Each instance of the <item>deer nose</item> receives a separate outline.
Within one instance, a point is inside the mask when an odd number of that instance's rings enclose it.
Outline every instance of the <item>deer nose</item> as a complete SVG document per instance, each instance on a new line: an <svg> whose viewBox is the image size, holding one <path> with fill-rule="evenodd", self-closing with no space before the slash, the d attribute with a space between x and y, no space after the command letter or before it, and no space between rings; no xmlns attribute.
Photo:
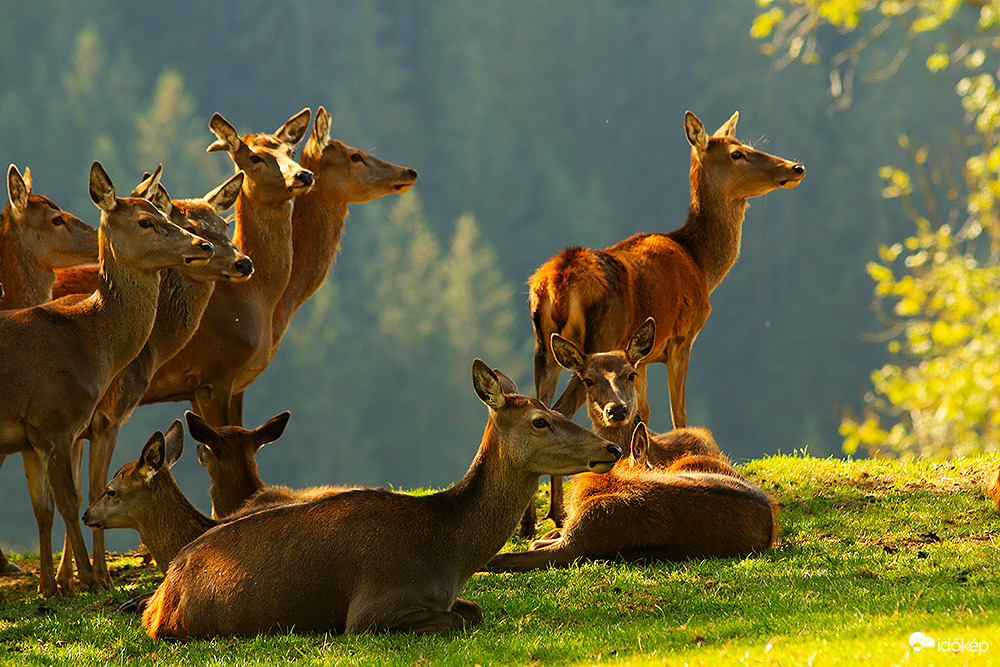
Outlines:
<svg viewBox="0 0 1000 667"><path fill-rule="evenodd" d="M253 271L253 262L249 257L245 257L235 262L235 266L236 270L242 275L250 275Z"/></svg>
<svg viewBox="0 0 1000 667"><path fill-rule="evenodd" d="M612 444L606 445L606 450L617 458L620 458L622 454L622 450L619 446Z"/></svg>
<svg viewBox="0 0 1000 667"><path fill-rule="evenodd" d="M407 171L408 175L415 179L417 178L417 172L415 169L409 168Z"/></svg>
<svg viewBox="0 0 1000 667"><path fill-rule="evenodd" d="M804 174L806 170L805 169L804 165L800 164L797 164L792 167L792 171L797 174L800 175Z"/></svg>
<svg viewBox="0 0 1000 667"><path fill-rule="evenodd" d="M611 404L606 407L605 412L606 416L609 421L622 421L627 417L628 411L628 407L621 404Z"/></svg>
<svg viewBox="0 0 1000 667"><path fill-rule="evenodd" d="M297 181L304 185L311 185L314 179L312 173L304 170L297 173L295 177Z"/></svg>

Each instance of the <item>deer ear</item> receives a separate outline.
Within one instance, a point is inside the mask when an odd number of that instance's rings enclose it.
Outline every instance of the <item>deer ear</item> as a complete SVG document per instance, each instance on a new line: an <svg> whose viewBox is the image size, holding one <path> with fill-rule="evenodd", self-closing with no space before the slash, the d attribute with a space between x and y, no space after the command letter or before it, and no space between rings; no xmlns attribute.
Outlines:
<svg viewBox="0 0 1000 667"><path fill-rule="evenodd" d="M89 191L91 198L95 205L103 211L108 212L113 211L117 204L113 183L101 164L95 160L91 168L89 183Z"/></svg>
<svg viewBox="0 0 1000 667"><path fill-rule="evenodd" d="M30 186L21 175L14 164L10 164L7 177L9 200L12 207L19 216L23 214L27 207L28 199L30 192Z"/></svg>
<svg viewBox="0 0 1000 667"><path fill-rule="evenodd" d="M257 449L264 445L275 441L280 438L284 431L291 415L290 411L285 411L273 417L253 431L260 437L260 444Z"/></svg>
<svg viewBox="0 0 1000 667"><path fill-rule="evenodd" d="M632 435L631 442L631 456L634 463L642 465L646 465L648 458L648 434L646 426L643 422L639 422L636 427Z"/></svg>
<svg viewBox="0 0 1000 667"><path fill-rule="evenodd" d="M173 466L180 457L183 451L184 435L184 430L182 421L178 419L173 422L164 435L165 451L164 466L169 469Z"/></svg>
<svg viewBox="0 0 1000 667"><path fill-rule="evenodd" d="M685 131L687 139L696 152L701 153L707 149L708 143L708 135L702 122L690 111L685 111Z"/></svg>
<svg viewBox="0 0 1000 667"><path fill-rule="evenodd" d="M196 449L199 462L203 467L208 468L209 454L214 458L215 455L211 448L207 445L203 443L198 443Z"/></svg>
<svg viewBox="0 0 1000 667"><path fill-rule="evenodd" d="M582 370L585 364L585 356L581 350L571 341L554 332L551 336L551 346L554 357L559 364L564 368L574 372L578 372Z"/></svg>
<svg viewBox="0 0 1000 667"><path fill-rule="evenodd" d="M519 394L519 391L515 382L509 377L498 369L493 369L494 374L496 375L500 382L502 391L506 394Z"/></svg>
<svg viewBox="0 0 1000 667"><path fill-rule="evenodd" d="M185 417L189 432L196 441L206 444L216 446L221 442L221 438L215 429L205 421L202 417L191 411L185 411Z"/></svg>
<svg viewBox="0 0 1000 667"><path fill-rule="evenodd" d="M290 146L295 146L303 139L309 127L309 122L311 115L310 109L304 108L275 131L274 136Z"/></svg>
<svg viewBox="0 0 1000 667"><path fill-rule="evenodd" d="M160 164L152 174L145 174L142 181L134 188L130 195L132 197L137 197L146 199L152 201L156 195L156 191L162 172L162 164Z"/></svg>
<svg viewBox="0 0 1000 667"><path fill-rule="evenodd" d="M475 391L481 400L489 407L494 410L498 410L504 406L506 402L500 379L486 363L479 359L475 359L473 366L473 382Z"/></svg>
<svg viewBox="0 0 1000 667"><path fill-rule="evenodd" d="M330 138L331 116L324 107L320 106L317 111L313 126L313 131L309 142L315 144L320 150Z"/></svg>
<svg viewBox="0 0 1000 667"><path fill-rule="evenodd" d="M221 213L232 207L240 194L245 178L245 172L239 171L235 175L212 191L206 194L204 198L213 208L217 213Z"/></svg>
<svg viewBox="0 0 1000 667"><path fill-rule="evenodd" d="M227 151L234 154L242 143L233 125L218 113L214 113L209 123L209 129L219 138L206 148L206 152Z"/></svg>
<svg viewBox="0 0 1000 667"><path fill-rule="evenodd" d="M144 447L140 455L138 472L148 484L152 478L163 466L165 459L165 442L163 433L157 430L151 436Z"/></svg>
<svg viewBox="0 0 1000 667"><path fill-rule="evenodd" d="M739 112L737 111L712 135L715 137L724 137L735 138L735 129L739 116Z"/></svg>
<svg viewBox="0 0 1000 667"><path fill-rule="evenodd" d="M634 366L644 359L652 350L655 340L655 321L651 316L637 329L630 341L626 350L626 357L630 363Z"/></svg>

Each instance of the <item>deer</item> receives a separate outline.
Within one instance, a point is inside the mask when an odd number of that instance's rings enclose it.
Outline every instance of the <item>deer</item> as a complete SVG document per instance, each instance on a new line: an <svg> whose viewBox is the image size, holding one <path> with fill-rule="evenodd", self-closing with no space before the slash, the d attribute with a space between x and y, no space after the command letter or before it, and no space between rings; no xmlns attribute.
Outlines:
<svg viewBox="0 0 1000 667"><path fill-rule="evenodd" d="M539 474L571 474L583 471L609 472L621 455L621 449L541 404L538 400L504 390L514 384L479 359L473 362L473 387L488 409L488 419L477 454L464 478L447 490L419 497L378 489L358 489L303 503L261 510L213 528L181 550L143 612L143 624L152 639L195 639L222 636L250 636L290 631L343 633L378 632L444 633L469 628L484 619L481 606L458 597L468 579L503 546L537 485Z"/></svg>
<svg viewBox="0 0 1000 667"><path fill-rule="evenodd" d="M682 227L667 233L639 233L601 251L571 246L541 265L529 279L529 305L534 331L534 379L537 398L551 406L561 369L549 346L551 333L559 333L588 353L622 348L635 328L650 316L658 322L658 335L647 361L666 364L673 427L686 427L685 384L691 348L711 310L709 297L737 260L748 199L781 188L795 188L806 174L804 165L761 152L735 139L738 111L710 137L699 118L688 110L684 119L685 133L691 148L691 197L687 218ZM571 417L584 401L583 387L572 378L554 408ZM646 366L639 368L636 380L642 421L649 421L649 407L646 392ZM562 480L552 480L552 496L561 508ZM521 534L534 535L534 517L525 517ZM562 516L550 506L548 517L560 524Z"/></svg>
<svg viewBox="0 0 1000 667"><path fill-rule="evenodd" d="M986 490L988 497L992 499L996 504L997 511L1000 512L1000 468L998 468L996 472L987 476L986 483Z"/></svg>
<svg viewBox="0 0 1000 667"><path fill-rule="evenodd" d="M238 426L225 426L215 429L196 413L187 410L185 417L191 436L198 442L197 449L199 463L206 469L212 481L209 491L212 502L212 518L219 519L229 517L239 512L271 505L308 501L359 487L352 486L321 486L295 490L283 485L267 486L259 475L255 455L262 447L279 439L287 426L291 413L286 411L273 417L255 429L248 429Z"/></svg>
<svg viewBox="0 0 1000 667"><path fill-rule="evenodd" d="M51 529L54 503L65 523L82 588L89 590L102 589L90 563L79 520L80 494L74 472L74 443L89 421L96 406L113 379L140 351L148 338L155 318L161 269L207 263L215 252L212 244L177 227L149 200L139 197L117 197L113 183L98 161L91 166L89 185L90 198L102 212L98 234L100 278L97 290L87 298L68 297L25 309L0 313L0 344L6 352L0 358L0 377L5 378L0 399L0 456L22 451L31 499L39 529L40 569L39 592L46 596L71 590L72 577L56 578L52 563ZM151 176L150 190L159 179L160 167Z"/></svg>
<svg viewBox="0 0 1000 667"><path fill-rule="evenodd" d="M629 457L623 457L607 475L581 474L575 479L570 498L570 512L561 533L554 537L535 541L527 552L499 554L492 559L485 569L495 572L522 572L550 566L563 567L582 559L622 561L673 561L693 558L740 557L770 549L775 537L776 508L768 496L743 478L732 475L688 470L674 463L669 470L658 469L649 460L650 445L645 424L639 422L631 439Z"/></svg>
<svg viewBox="0 0 1000 667"><path fill-rule="evenodd" d="M294 314L322 285L339 250L349 204L365 203L389 194L408 192L418 177L414 169L389 163L330 137L331 115L321 106L317 109L311 135L304 145L300 163L314 173L313 188L295 199L292 216L292 265L289 281L273 311L271 328L272 338L271 358L275 354ZM265 367L259 365L245 370L237 379L238 393L234 394L231 409L232 424L241 425L243 390L252 383Z"/></svg>
<svg viewBox="0 0 1000 667"><path fill-rule="evenodd" d="M0 284L0 310L22 309L51 301L56 269L98 260L97 229L82 222L79 218L61 209L47 197L34 193L30 169L26 168L23 177L15 165L10 164L7 175L8 203L4 206L0 220L0 282L6 283L6 291ZM19 568L0 553L0 575L20 573ZM0 466L6 457L0 456Z"/></svg>
<svg viewBox="0 0 1000 667"><path fill-rule="evenodd" d="M226 151L245 176L241 192L235 203L234 243L254 262L254 278L243 283L219 283L212 294L197 329L186 345L156 371L139 405L168 401L189 400L194 411L216 426L231 424L230 407L235 379L246 368L268 363L272 341L271 324L274 307L288 283L292 260L291 222L292 200L312 188L313 175L290 157L293 148L302 138L308 128L310 110L304 109L284 123L273 135L263 133L238 135L234 127L217 112L212 118L209 126L219 139L208 147L208 152Z"/></svg>
<svg viewBox="0 0 1000 667"><path fill-rule="evenodd" d="M165 270L162 274L158 297L156 316L150 336L140 352L114 379L97 406L87 428L80 436L90 441L89 473L89 501L93 502L105 487L110 463L119 431L140 401L155 371L184 346L194 333L217 282L239 283L248 280L253 272L253 262L235 246L226 233L227 222L220 214L232 207L242 188L244 173L239 172L202 198L172 200L161 184L157 185L165 213L174 224L212 243L216 249L212 259L206 265ZM86 266L60 272L55 294L92 293L99 277L95 266ZM104 585L111 586L111 577L106 565L103 532L98 528L93 534L93 562L96 576Z"/></svg>

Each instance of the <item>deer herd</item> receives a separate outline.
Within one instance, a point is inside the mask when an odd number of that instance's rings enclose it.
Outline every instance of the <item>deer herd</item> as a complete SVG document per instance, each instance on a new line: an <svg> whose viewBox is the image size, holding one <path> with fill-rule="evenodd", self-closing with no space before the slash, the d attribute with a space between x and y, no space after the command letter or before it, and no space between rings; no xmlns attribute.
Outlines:
<svg viewBox="0 0 1000 667"><path fill-rule="evenodd" d="M774 501L732 466L707 430L686 426L685 380L692 345L711 311L709 296L737 260L747 199L799 184L804 166L756 150L735 139L736 113L713 135L688 111L683 124L691 150L691 200L686 222L670 233L637 234L601 251L571 246L542 265L530 279L530 311L535 334L534 398L522 395L507 376L477 359L472 366L473 388L489 412L479 449L466 475L448 490L421 497L374 488L327 486L296 490L267 484L259 476L254 454L281 436L291 415L285 411L253 430L242 427L242 394L269 364L295 311L322 285L337 253L348 206L412 188L417 171L388 163L330 138L330 115L320 106L298 162L293 153L310 129L310 109L298 113L274 132L241 135L218 113L208 123L217 139L207 150L229 153L236 175L200 199L170 199L158 168L123 198L99 162L92 165L88 192L101 213L97 231L34 191L30 171L10 166L0 236L0 459L20 452L39 533L39 592L46 596L72 591L74 567L80 588L93 591L113 586L105 560L103 530L136 529L165 578L154 594L134 600L150 637L184 639L297 631L349 633L371 631L445 632L469 627L484 618L479 605L457 597L475 572L517 572L587 560L640 561L743 556L769 549L778 531ZM206 516L186 499L169 471L184 450L184 421L152 434L137 458L106 480L119 429L140 404L189 400L185 423L211 480L212 516ZM557 527L520 553L498 553L518 526L523 537L535 535L535 495L540 475L553 475L549 515ZM646 368L652 361L666 364L673 431L651 433ZM80 524L83 441L89 441L89 503L81 519L94 532L91 562ZM51 559L54 509L65 523L65 543L57 569ZM553 404L561 368L572 372L565 390ZM570 421L585 403L592 430ZM0 553L0 576L20 571ZM561 475L576 475L564 504ZM231 241L222 213L235 210Z"/></svg>

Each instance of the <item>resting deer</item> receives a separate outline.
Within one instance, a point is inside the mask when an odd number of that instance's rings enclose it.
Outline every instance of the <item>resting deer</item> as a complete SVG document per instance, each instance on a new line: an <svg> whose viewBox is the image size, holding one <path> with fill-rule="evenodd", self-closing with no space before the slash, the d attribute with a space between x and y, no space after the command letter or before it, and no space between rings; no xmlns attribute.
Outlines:
<svg viewBox="0 0 1000 667"><path fill-rule="evenodd" d="M182 493L169 470L182 454L184 435L183 426L180 420L175 420L165 433L156 430L142 449L139 459L122 466L82 516L83 523L97 530L116 529L135 529L145 544L161 572L166 573L168 566L181 548L219 523L200 512Z"/></svg>
<svg viewBox="0 0 1000 667"><path fill-rule="evenodd" d="M105 487L110 463L120 428L128 420L144 393L155 371L187 343L198 325L217 281L236 283L247 280L253 271L253 262L238 249L225 233L227 224L220 214L232 207L242 187L243 173L239 172L201 199L172 200L160 184L160 198L171 221L182 228L207 240L215 246L214 257L203 266L168 269L162 273L155 321L149 338L140 353L115 378L97 406L87 428L80 437L90 439L89 478L89 499L92 503ZM96 288L98 276L96 267L88 266L61 272L55 294L90 293ZM111 578L106 566L103 531L94 530L93 558L96 577L105 585L111 586Z"/></svg>
<svg viewBox="0 0 1000 667"><path fill-rule="evenodd" d="M308 501L358 487L336 486L322 486L296 490L283 486L267 486L259 476L255 455L265 445L277 440L283 432L292 413L286 411L277 415L255 429L250 430L239 426L225 426L215 429L196 413L188 411L185 416L191 436L198 442L197 451L200 464L206 468L212 481L210 491L213 519L227 518L240 511L255 509L268 505Z"/></svg>
<svg viewBox="0 0 1000 667"><path fill-rule="evenodd" d="M60 208L46 197L32 192L32 180L29 168L22 176L14 164L10 164L7 175L8 203L4 206L0 223L0 281L6 285L6 291L0 284L0 310L10 310L31 307L51 300L56 269L98 260L98 231ZM0 575L19 572L20 568L10 562L0 552ZM0 466L6 457L0 456Z"/></svg>
<svg viewBox="0 0 1000 667"><path fill-rule="evenodd" d="M988 476L987 480L987 495L996 503L997 511L1000 512L1000 468L998 468L996 472Z"/></svg>
<svg viewBox="0 0 1000 667"><path fill-rule="evenodd" d="M637 234L601 251L571 246L542 265L530 279L529 302L535 335L534 378L537 397L548 406L554 397L560 369L549 344L552 333L559 333L589 353L622 348L635 328L650 316L658 323L657 337L647 361L666 363L673 426L686 426L685 383L691 347L711 311L709 296L737 260L748 197L760 196L777 188L794 188L806 174L804 166L753 149L734 138L737 112L711 137L702 123L691 111L685 114L685 132L692 149L690 176L691 198L686 224L670 233ZM583 387L573 379L553 408L571 417L583 402ZM636 381L642 421L650 420L646 391L646 367L638 368ZM552 495L561 506L562 480L552 480ZM550 510L549 516L559 522L561 517Z"/></svg>
<svg viewBox="0 0 1000 667"><path fill-rule="evenodd" d="M298 165L289 155L308 129L309 109L303 109L273 134L247 134L241 138L231 124L218 114L213 115L209 128L220 138L209 147L208 151L228 151L237 168L245 173L243 187L235 205L236 219L233 242L254 262L254 278L243 283L219 283L213 292L196 331L185 347L157 370L140 404L168 401L190 400L195 411L215 426L232 423L230 405L235 379L246 368L268 363L272 343L271 320L274 308L288 282L292 263L291 221L292 199L308 191L313 182L312 173Z"/></svg>
<svg viewBox="0 0 1000 667"><path fill-rule="evenodd" d="M536 541L528 552L499 554L486 565L489 571L525 571L550 566L566 566L580 559L635 561L741 556L769 549L774 540L776 510L771 500L761 491L742 477L712 472L692 472L676 465L671 471L657 470L649 460L650 445L644 424L639 423L631 440L631 456L622 459L608 475L582 474L576 477L571 491L569 515L559 537Z"/></svg>
<svg viewBox="0 0 1000 667"><path fill-rule="evenodd" d="M101 587L90 564L79 521L80 496L74 474L73 443L85 427L113 378L139 353L153 328L161 269L207 263L215 250L210 243L175 226L151 202L139 197L117 198L112 182L100 164L95 162L90 173L90 197L102 211L99 231L100 285L88 298L67 297L27 309L0 313L0 344L6 352L0 356L0 377L5 378L0 399L0 455L26 451L25 463L32 503L39 526L40 572L39 591L46 596L70 589L71 578L56 579L53 572L51 534L53 499L65 522L82 587L93 590ZM159 168L152 178L154 187L159 178Z"/></svg>
<svg viewBox="0 0 1000 667"><path fill-rule="evenodd" d="M510 535L541 474L571 474L586 470L608 472L620 456L620 449L532 399L503 391L508 382L478 359L473 365L473 383L478 396L489 407L489 418L477 456L463 479L446 491L420 497L372 489L349 491L308 503L283 506L255 513L213 528L182 550L175 558L164 580L145 609L143 623L152 638L201 638L296 631L440 633L467 628L483 619L479 605L457 598L468 579L501 548Z"/></svg>
<svg viewBox="0 0 1000 667"><path fill-rule="evenodd" d="M311 135L303 147L301 165L314 173L315 181L310 191L296 198L292 215L292 265L289 281L274 310L272 320L272 357L277 351L281 339L297 309L311 297L323 283L339 249L349 204L365 203L388 194L408 192L418 177L415 170L389 163L330 138L330 115L321 105L317 111ZM263 370L263 365L248 369L237 378L236 385L241 391L234 395L231 410L232 424L242 424L242 392Z"/></svg>

